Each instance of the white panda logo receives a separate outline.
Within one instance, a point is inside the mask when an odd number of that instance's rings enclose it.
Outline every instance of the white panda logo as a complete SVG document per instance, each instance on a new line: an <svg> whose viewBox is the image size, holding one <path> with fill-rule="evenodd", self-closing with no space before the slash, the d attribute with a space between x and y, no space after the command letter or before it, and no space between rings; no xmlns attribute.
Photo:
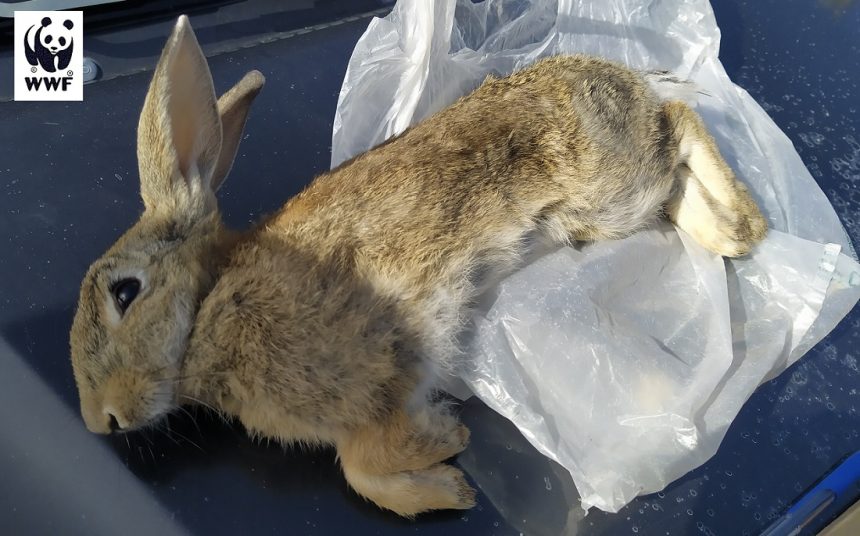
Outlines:
<svg viewBox="0 0 860 536"><path fill-rule="evenodd" d="M61 24L52 24L50 17L46 17L41 20L41 24L31 39L31 34L36 25L31 26L26 32L24 40L26 58L30 65L35 66L39 65L46 71L51 73L67 68L71 60L74 45L71 31L75 24L70 20L66 20Z"/></svg>

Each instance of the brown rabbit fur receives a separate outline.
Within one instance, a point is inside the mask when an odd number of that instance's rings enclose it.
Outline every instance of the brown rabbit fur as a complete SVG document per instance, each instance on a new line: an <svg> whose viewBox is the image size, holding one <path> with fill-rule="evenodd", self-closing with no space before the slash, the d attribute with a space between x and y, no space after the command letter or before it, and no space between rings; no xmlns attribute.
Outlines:
<svg viewBox="0 0 860 536"><path fill-rule="evenodd" d="M582 56L549 58L507 78L489 79L473 93L405 133L323 175L277 213L243 235L223 228L214 195L230 168L251 102L264 82L254 71L216 102L207 63L184 16L165 47L145 101L137 133L144 214L87 273L71 335L72 359L86 427L98 433L141 428L183 404L200 403L239 419L251 433L288 442L335 445L349 485L376 504L408 517L432 509L472 507L475 495L459 470L442 462L466 448L469 432L443 405L419 402L428 363L445 370L457 352L456 340L481 280L517 267L526 237L537 233L558 243L624 237L665 214L712 252L729 256L743 255L766 234L766 224L746 189L737 181L695 113L681 102L660 102L639 75L609 62Z"/></svg>

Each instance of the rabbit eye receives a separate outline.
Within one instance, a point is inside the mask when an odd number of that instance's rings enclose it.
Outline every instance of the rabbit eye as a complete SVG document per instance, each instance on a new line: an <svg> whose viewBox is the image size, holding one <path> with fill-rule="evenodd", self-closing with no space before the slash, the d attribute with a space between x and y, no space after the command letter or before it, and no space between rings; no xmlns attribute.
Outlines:
<svg viewBox="0 0 860 536"><path fill-rule="evenodd" d="M123 314L138 294L140 287L140 281L134 278L130 278L121 280L114 284L111 291L118 307Z"/></svg>

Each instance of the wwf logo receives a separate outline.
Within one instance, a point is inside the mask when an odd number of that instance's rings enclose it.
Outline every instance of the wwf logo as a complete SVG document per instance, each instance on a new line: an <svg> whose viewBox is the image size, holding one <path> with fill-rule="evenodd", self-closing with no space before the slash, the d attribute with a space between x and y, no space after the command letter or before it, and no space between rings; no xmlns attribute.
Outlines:
<svg viewBox="0 0 860 536"><path fill-rule="evenodd" d="M44 17L39 26L33 25L27 31L24 37L25 56L29 64L34 67L39 66L47 72L51 73L68 68L71 61L74 48L74 39L72 32L74 25L73 21L68 19L59 24L53 24L51 17Z"/></svg>
<svg viewBox="0 0 860 536"><path fill-rule="evenodd" d="M15 100L44 101L80 101L83 97L83 13L79 11L14 11L15 41Z"/></svg>

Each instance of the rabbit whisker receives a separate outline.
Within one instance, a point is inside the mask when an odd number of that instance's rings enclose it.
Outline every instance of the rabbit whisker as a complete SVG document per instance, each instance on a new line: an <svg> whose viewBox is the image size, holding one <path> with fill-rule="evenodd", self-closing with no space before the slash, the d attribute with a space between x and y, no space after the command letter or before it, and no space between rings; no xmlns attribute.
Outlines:
<svg viewBox="0 0 860 536"><path fill-rule="evenodd" d="M183 398L196 403L203 406L217 415L224 424L228 425L232 424L230 420L222 411L215 407L201 400L196 398L189 395L179 395L178 398Z"/></svg>
<svg viewBox="0 0 860 536"><path fill-rule="evenodd" d="M201 452L206 453L206 451L199 445L183 434L175 430L172 431L181 438L187 441L201 451Z"/></svg>
<svg viewBox="0 0 860 536"><path fill-rule="evenodd" d="M172 436L171 431L168 424L167 430L166 430L162 428L158 428L159 431L166 437L171 441L178 446L181 446L181 443Z"/></svg>
<svg viewBox="0 0 860 536"><path fill-rule="evenodd" d="M140 436L144 438L144 439L149 445L153 445L154 444L152 440L150 439L146 433L146 430L142 428L140 431L141 431Z"/></svg>
<svg viewBox="0 0 860 536"><path fill-rule="evenodd" d="M215 412L220 412L216 408L209 404L197 398L187 395L181 394L178 398L184 398L194 402L203 406Z"/></svg>
<svg viewBox="0 0 860 536"><path fill-rule="evenodd" d="M198 433L202 432L194 416L187 410L181 406L179 406L178 409L188 416L192 423L195 427L197 429ZM168 425L168 430L169 428L169 423Z"/></svg>

